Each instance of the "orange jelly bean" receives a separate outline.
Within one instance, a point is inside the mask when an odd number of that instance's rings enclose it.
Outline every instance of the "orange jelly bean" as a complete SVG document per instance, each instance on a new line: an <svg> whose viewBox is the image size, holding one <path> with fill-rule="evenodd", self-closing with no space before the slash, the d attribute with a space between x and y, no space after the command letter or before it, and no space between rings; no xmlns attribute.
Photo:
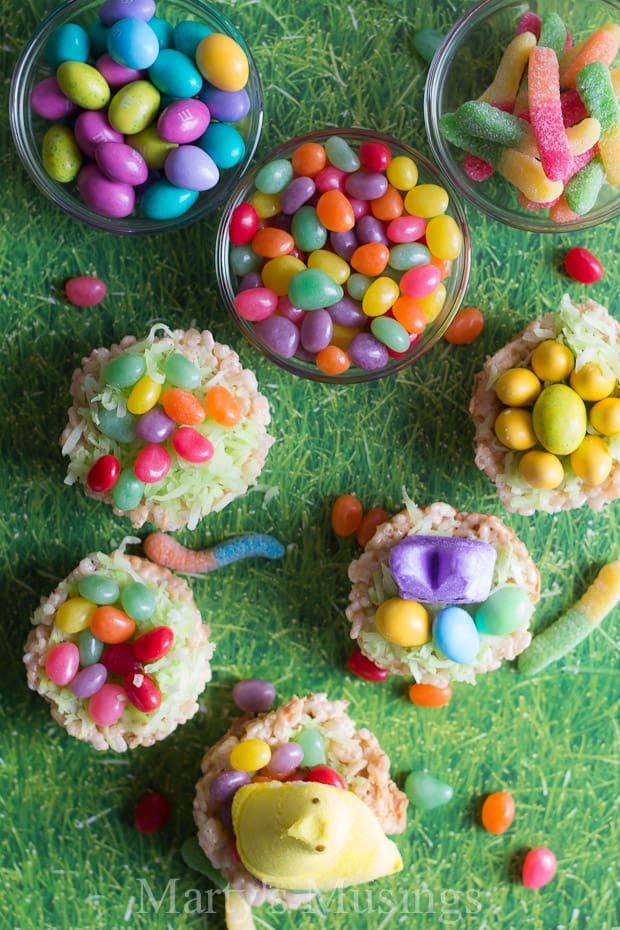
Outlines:
<svg viewBox="0 0 620 930"><path fill-rule="evenodd" d="M392 307L392 312L395 319L411 334L418 334L423 331L426 325L427 321L426 315L423 308L415 298L400 296Z"/></svg>
<svg viewBox="0 0 620 930"><path fill-rule="evenodd" d="M502 834L510 827L513 821L515 812L515 805L513 797L506 791L491 793L483 803L481 813L481 819L483 827L489 832L495 834Z"/></svg>
<svg viewBox="0 0 620 930"><path fill-rule="evenodd" d="M90 628L92 635L102 642L109 644L118 644L126 641L134 634L136 627L135 621L127 614L119 609L112 606L100 606L94 612L90 621Z"/></svg>
<svg viewBox="0 0 620 930"><path fill-rule="evenodd" d="M276 258L290 253L294 247L294 241L292 236L284 230L271 227L266 227L258 230L252 239L251 244L253 251L257 254L269 259Z"/></svg>
<svg viewBox="0 0 620 930"><path fill-rule="evenodd" d="M453 262L449 259L440 259L432 255L430 262L432 264L439 268L442 281L446 279L449 275L451 271Z"/></svg>
<svg viewBox="0 0 620 930"><path fill-rule="evenodd" d="M346 537L356 533L361 524L363 515L363 509L359 500L353 494L345 494L339 496L334 502L331 513L331 524L334 531L338 536Z"/></svg>
<svg viewBox="0 0 620 930"><path fill-rule="evenodd" d="M450 686L440 687L422 683L415 683L409 687L409 698L416 706L423 707L438 707L446 705L451 700L452 694L452 690Z"/></svg>
<svg viewBox="0 0 620 930"><path fill-rule="evenodd" d="M389 520L390 516L386 511L379 507L375 507L369 509L364 515L360 525L357 531L356 538L359 545L365 547L372 537L377 527L381 524Z"/></svg>
<svg viewBox="0 0 620 930"><path fill-rule="evenodd" d="M295 173L302 176L315 177L326 166L326 153L324 147L318 143L308 142L302 144L296 149L291 158L291 163Z"/></svg>
<svg viewBox="0 0 620 930"><path fill-rule="evenodd" d="M404 204L403 199L399 191L390 184L384 194L380 197L370 201L371 212L377 219L389 222L401 216L404 211Z"/></svg>
<svg viewBox="0 0 620 930"><path fill-rule="evenodd" d="M342 192L336 189L332 189L321 194L316 205L316 211L320 221L326 229L335 232L344 232L353 228L355 224L355 217L353 209L349 200Z"/></svg>
<svg viewBox="0 0 620 930"><path fill-rule="evenodd" d="M315 360L317 367L326 374L339 374L347 370L350 366L350 360L345 351L336 345L330 344L316 354Z"/></svg>
<svg viewBox="0 0 620 930"><path fill-rule="evenodd" d="M216 422L225 427L229 428L235 425L239 421L241 414L236 400L230 391L222 385L216 385L208 390L206 396L206 401L207 409L210 415Z"/></svg>
<svg viewBox="0 0 620 930"><path fill-rule="evenodd" d="M448 328L444 336L447 342L458 345L472 342L479 336L483 329L484 325L484 317L479 309L472 307L462 309L457 313L453 321Z"/></svg>
<svg viewBox="0 0 620 930"><path fill-rule="evenodd" d="M369 242L358 247L351 256L350 261L352 267L358 272L365 275L374 277L382 274L386 267L390 256L389 248L381 242Z"/></svg>
<svg viewBox="0 0 620 930"><path fill-rule="evenodd" d="M177 423L187 425L195 425L203 422L206 417L206 412L203 406L197 398L187 390L180 388L169 388L162 394L162 403L165 413L173 420Z"/></svg>

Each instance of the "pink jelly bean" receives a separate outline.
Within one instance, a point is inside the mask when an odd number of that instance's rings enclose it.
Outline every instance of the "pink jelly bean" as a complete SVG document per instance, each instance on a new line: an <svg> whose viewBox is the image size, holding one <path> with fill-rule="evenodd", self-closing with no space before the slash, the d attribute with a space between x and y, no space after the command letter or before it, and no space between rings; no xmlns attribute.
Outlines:
<svg viewBox="0 0 620 930"><path fill-rule="evenodd" d="M214 447L210 440L197 430L189 426L182 426L176 430L172 437L173 445L178 455L187 461L194 463L203 463L208 461L213 457L214 451Z"/></svg>
<svg viewBox="0 0 620 930"><path fill-rule="evenodd" d="M90 158L94 159L97 146L105 142L113 142L122 143L124 138L122 134L115 130L109 123L104 113L100 111L84 111L77 117L74 128L75 138L81 150Z"/></svg>
<svg viewBox="0 0 620 930"><path fill-rule="evenodd" d="M172 102L165 108L159 117L157 127L160 137L168 142L181 144L191 142L200 138L209 126L210 114L208 107L198 99L184 98Z"/></svg>
<svg viewBox="0 0 620 930"><path fill-rule="evenodd" d="M95 150L95 159L100 170L108 179L130 185L134 187L144 183L148 179L149 169L142 155L128 144L121 142L112 142L106 141L97 146Z"/></svg>
<svg viewBox="0 0 620 930"><path fill-rule="evenodd" d="M400 281L400 287L403 294L411 298L422 298L431 294L436 288L440 282L441 278L441 273L438 267L429 263L416 266L405 272Z"/></svg>
<svg viewBox="0 0 620 930"><path fill-rule="evenodd" d="M531 50L528 63L528 94L530 119L538 147L540 159L545 174L551 181L565 181L571 170L573 157L569 145L565 130L560 99L560 79L558 58L554 50L543 46L536 46Z"/></svg>
<svg viewBox="0 0 620 930"><path fill-rule="evenodd" d="M106 52L96 60L95 66L111 88L115 89L138 80L144 79L146 72L120 64L113 59L110 54Z"/></svg>
<svg viewBox="0 0 620 930"><path fill-rule="evenodd" d="M30 106L37 115L50 120L60 120L79 112L79 107L62 93L55 76L51 76L36 84L31 93L30 100Z"/></svg>
<svg viewBox="0 0 620 930"><path fill-rule="evenodd" d="M545 847L537 847L530 850L527 854L524 861L522 869L522 881L525 887L532 889L543 887L553 879L557 868L557 861L553 852L549 849Z"/></svg>
<svg viewBox="0 0 620 930"><path fill-rule="evenodd" d="M126 695L122 686L112 683L106 683L89 699L88 711L91 718L97 726L106 727L114 724L120 719L126 704Z"/></svg>
<svg viewBox="0 0 620 930"><path fill-rule="evenodd" d="M132 213L135 205L135 193L134 188L127 184L110 180L104 176L96 165L89 164L83 167L78 174L77 185L82 198L89 208L100 215L112 218L120 218L128 216Z"/></svg>
<svg viewBox="0 0 620 930"><path fill-rule="evenodd" d="M269 288L263 287L258 287L242 291L237 294L234 301L236 310L241 318L250 321L255 322L268 318L275 310L278 303L278 298L275 292Z"/></svg>
<svg viewBox="0 0 620 930"><path fill-rule="evenodd" d="M137 478L147 483L155 483L163 479L169 471L171 466L171 460L170 455L167 450L160 445L154 444L150 444L141 449L136 458L134 465L134 473Z"/></svg>
<svg viewBox="0 0 620 930"><path fill-rule="evenodd" d="M323 193L327 191L336 189L344 192L345 183L347 176L347 172L330 165L320 171L315 178L315 185L318 192Z"/></svg>
<svg viewBox="0 0 620 930"><path fill-rule="evenodd" d="M392 242L401 243L415 242L423 236L426 230L427 220L423 218L411 215L403 215L390 221L385 230L387 238Z"/></svg>
<svg viewBox="0 0 620 930"><path fill-rule="evenodd" d="M306 311L294 306L286 295L285 295L278 298L278 307L277 307L279 314L297 325L301 324L306 314Z"/></svg>
<svg viewBox="0 0 620 930"><path fill-rule="evenodd" d="M90 307L98 304L105 298L107 291L107 286L104 281L98 278L85 275L69 279L65 285L65 291L67 298L72 304L82 307Z"/></svg>
<svg viewBox="0 0 620 930"><path fill-rule="evenodd" d="M247 244L254 237L259 225L259 217L253 205L244 201L234 209L232 214L229 226L229 237L232 244L237 245Z"/></svg>
<svg viewBox="0 0 620 930"><path fill-rule="evenodd" d="M79 650L76 644L67 641L59 643L51 648L47 656L45 666L45 671L50 680L59 685L64 686L70 683L76 675L80 662Z"/></svg>

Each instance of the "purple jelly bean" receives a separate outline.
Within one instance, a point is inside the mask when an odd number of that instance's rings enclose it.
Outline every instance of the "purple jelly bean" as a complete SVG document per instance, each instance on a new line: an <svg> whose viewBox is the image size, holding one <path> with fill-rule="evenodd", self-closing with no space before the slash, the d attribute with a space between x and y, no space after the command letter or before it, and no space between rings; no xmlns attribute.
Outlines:
<svg viewBox="0 0 620 930"><path fill-rule="evenodd" d="M228 123L237 123L249 113L251 106L249 95L245 89L237 91L227 91L217 88L205 82L197 97L208 107L212 119Z"/></svg>
<svg viewBox="0 0 620 930"><path fill-rule="evenodd" d="M370 333L358 333L351 341L348 348L348 354L351 361L356 366L365 370L376 370L385 367L389 360L389 355L386 346L381 343Z"/></svg>
<svg viewBox="0 0 620 930"><path fill-rule="evenodd" d="M290 742L279 746L274 749L269 763L269 771L275 774L282 775L286 775L293 771L301 764L304 754L303 748L298 743Z"/></svg>
<svg viewBox="0 0 620 930"><path fill-rule="evenodd" d="M341 232L331 232L329 236L330 244L337 254L348 262L352 255L359 245L358 239L354 229Z"/></svg>
<svg viewBox="0 0 620 930"><path fill-rule="evenodd" d="M80 195L90 209L104 216L114 218L121 218L131 214L135 205L135 193L134 188L127 184L110 180L104 176L96 165L89 164L83 167L78 174L77 185Z"/></svg>
<svg viewBox="0 0 620 930"><path fill-rule="evenodd" d="M95 158L98 166L104 175L111 180L128 184L135 187L144 183L148 178L149 170L143 156L129 145L121 142L104 142L96 147Z"/></svg>
<svg viewBox="0 0 620 930"><path fill-rule="evenodd" d="M383 224L380 220L373 216L365 216L357 223L357 233L360 244L374 243L378 242L388 246L388 241Z"/></svg>
<svg viewBox="0 0 620 930"><path fill-rule="evenodd" d="M140 416L136 426L136 435L141 439L148 443L162 443L166 441L176 428L176 423L159 407L155 407Z"/></svg>
<svg viewBox="0 0 620 930"><path fill-rule="evenodd" d="M237 293L246 290L263 286L262 278L259 271L250 271L242 278L237 287Z"/></svg>
<svg viewBox="0 0 620 930"><path fill-rule="evenodd" d="M369 215L371 211L370 202L365 200L361 200L350 195L346 196L352 208L355 220L358 221L363 217Z"/></svg>
<svg viewBox="0 0 620 930"><path fill-rule="evenodd" d="M363 170L359 170L348 175L345 184L345 189L346 193L361 200L372 200L381 197L386 191L389 183L387 177L382 173Z"/></svg>
<svg viewBox="0 0 620 930"><path fill-rule="evenodd" d="M232 692L232 696L235 703L241 710L252 713L256 713L266 711L272 704L275 699L276 690L273 684L267 681L260 679L250 679L237 682L233 687Z"/></svg>
<svg viewBox="0 0 620 930"><path fill-rule="evenodd" d="M300 337L299 332L295 324L283 317L271 316L255 325L254 332L257 338L264 343L267 348L286 359L293 356L298 348Z"/></svg>
<svg viewBox="0 0 620 930"><path fill-rule="evenodd" d="M308 202L315 192L316 188L314 181L310 177L300 176L295 178L285 187L280 196L280 209L285 214L293 214L305 204Z"/></svg>
<svg viewBox="0 0 620 930"><path fill-rule="evenodd" d="M123 135L112 127L103 112L86 110L79 114L74 124L74 136L80 148L89 158L94 159L96 149L99 144L111 142L122 143L124 139Z"/></svg>
<svg viewBox="0 0 620 930"><path fill-rule="evenodd" d="M355 300L346 294L341 300L331 306L328 310L334 323L347 327L365 327L368 322L368 318L361 308L361 303Z"/></svg>
<svg viewBox="0 0 620 930"><path fill-rule="evenodd" d="M237 790L251 781L250 774L244 771L231 769L223 771L212 780L210 787L210 795L215 801L224 802L231 800Z"/></svg>
<svg viewBox="0 0 620 930"><path fill-rule="evenodd" d="M307 350L300 344L297 349L295 353L295 357L303 361L312 363L316 363L316 353L311 352Z"/></svg>
<svg viewBox="0 0 620 930"><path fill-rule="evenodd" d="M100 6L98 11L101 21L106 25L111 25L117 21L124 18L132 18L142 20L146 22L152 18L155 14L155 0L107 0Z"/></svg>
<svg viewBox="0 0 620 930"><path fill-rule="evenodd" d="M280 211L273 219L270 224L273 228L277 228L284 231L289 232L291 227L292 217Z"/></svg>
<svg viewBox="0 0 620 930"><path fill-rule="evenodd" d="M80 670L71 681L70 688L73 694L79 698L83 698L90 697L98 691L106 681L108 671L105 665L101 663L95 663Z"/></svg>
<svg viewBox="0 0 620 930"><path fill-rule="evenodd" d="M203 191L208 190L216 186L219 180L219 170L213 160L203 149L198 146L187 144L172 150L165 159L164 171L167 179L177 187L192 191Z"/></svg>
<svg viewBox="0 0 620 930"><path fill-rule="evenodd" d="M233 832L232 805L232 801L221 803L218 814L222 825L231 832Z"/></svg>
<svg viewBox="0 0 620 930"><path fill-rule="evenodd" d="M286 295L278 297L278 311L281 315L295 324L299 325L306 315L306 311L298 307L294 306Z"/></svg>
<svg viewBox="0 0 620 930"><path fill-rule="evenodd" d="M314 353L318 352L330 343L333 333L333 321L327 309L319 309L315 311L306 314L301 325L300 334L300 338L301 344L305 350Z"/></svg>
<svg viewBox="0 0 620 930"><path fill-rule="evenodd" d="M193 142L203 135L208 127L210 120L210 112L207 106L199 100L191 98L180 98L167 105L160 115L157 124L158 133L162 139L169 142L181 144Z"/></svg>
<svg viewBox="0 0 620 930"><path fill-rule="evenodd" d="M136 69L127 67L115 61L108 52L98 58L95 64L96 69L101 73L110 87L114 89L119 88L127 84L144 78L146 72Z"/></svg>
<svg viewBox="0 0 620 930"><path fill-rule="evenodd" d="M30 96L30 106L36 114L50 120L60 120L79 112L79 107L62 93L55 77L53 76L43 80L34 86Z"/></svg>

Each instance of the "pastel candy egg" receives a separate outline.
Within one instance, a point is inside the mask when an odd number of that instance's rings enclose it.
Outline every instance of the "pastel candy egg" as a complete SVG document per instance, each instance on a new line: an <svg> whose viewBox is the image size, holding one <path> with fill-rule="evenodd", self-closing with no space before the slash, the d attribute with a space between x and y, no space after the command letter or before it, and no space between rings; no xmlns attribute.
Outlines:
<svg viewBox="0 0 620 930"><path fill-rule="evenodd" d="M166 20L159 17L154 17L148 21L150 26L156 34L160 49L172 47L173 41L173 26Z"/></svg>
<svg viewBox="0 0 620 930"><path fill-rule="evenodd" d="M77 112L79 107L61 91L55 76L51 76L41 81L34 86L30 96L30 106L36 114L50 120L61 120Z"/></svg>
<svg viewBox="0 0 620 930"><path fill-rule="evenodd" d="M79 114L75 122L74 129L75 138L82 151L90 158L94 158L96 149L99 144L107 142L123 142L123 135L111 126L104 112L86 110Z"/></svg>
<svg viewBox="0 0 620 930"><path fill-rule="evenodd" d="M88 58L90 49L90 41L87 33L80 25L73 23L67 23L53 30L48 40L45 51L45 58L52 69L56 69L62 61L73 61L86 62Z"/></svg>
<svg viewBox="0 0 620 930"><path fill-rule="evenodd" d="M153 123L137 133L132 135L131 140L131 145L141 154L149 168L160 171L164 168L165 161L169 153L175 148L177 144L165 141L160 137L156 123Z"/></svg>
<svg viewBox="0 0 620 930"><path fill-rule="evenodd" d="M102 75L112 89L116 89L127 84L144 78L145 72L141 70L127 67L118 63L106 52L96 60L95 65L97 69Z"/></svg>
<svg viewBox="0 0 620 930"><path fill-rule="evenodd" d="M106 577L96 572L83 576L78 583L78 590L82 598L84 598L98 605L107 604L114 604L119 596L119 588L118 584L114 579Z"/></svg>
<svg viewBox="0 0 620 930"><path fill-rule="evenodd" d="M108 34L108 51L112 58L120 64L130 68L141 70L150 68L159 55L159 43L155 33L146 22L140 19L129 17L118 20L112 25Z"/></svg>
<svg viewBox="0 0 620 930"><path fill-rule="evenodd" d="M71 129L66 126L55 124L48 129L43 137L42 148L42 158L43 166L48 175L61 183L70 183L78 174L82 164L82 154Z"/></svg>
<svg viewBox="0 0 620 930"><path fill-rule="evenodd" d="M198 143L211 157L219 169L225 169L233 167L243 159L246 149L245 142L242 136L236 128L225 123L216 123L212 122L204 134L199 138Z"/></svg>
<svg viewBox="0 0 620 930"><path fill-rule="evenodd" d="M107 25L111 25L121 19L128 17L145 21L149 21L155 15L155 0L106 0L99 8L98 13L102 22Z"/></svg>
<svg viewBox="0 0 620 930"><path fill-rule="evenodd" d="M537 399L532 412L532 424L537 438L547 451L557 455L568 455L580 445L586 433L587 423L587 414L585 405L582 399L573 389L562 383L556 383L544 388Z"/></svg>
<svg viewBox="0 0 620 930"><path fill-rule="evenodd" d="M158 179L149 186L140 199L140 207L144 215L152 219L163 220L179 217L188 211L198 199L198 191L177 187L166 179Z"/></svg>
<svg viewBox="0 0 620 930"><path fill-rule="evenodd" d="M57 69L56 76L60 89L65 96L81 107L92 110L99 110L106 106L110 99L110 87L99 72L92 66L86 63L77 61L64 61Z"/></svg>
<svg viewBox="0 0 620 930"><path fill-rule="evenodd" d="M108 111L108 119L113 128L126 135L135 134L145 129L154 119L158 111L160 103L160 93L149 81L139 80L126 85L119 90L112 98Z"/></svg>
<svg viewBox="0 0 620 930"><path fill-rule="evenodd" d="M227 91L238 91L246 86L249 75L249 63L245 53L238 43L228 36L220 33L211 33L200 42L195 53L197 66L204 78L219 89Z"/></svg>
<svg viewBox="0 0 620 930"><path fill-rule="evenodd" d="M479 633L490 635L502 635L512 633L526 624L532 614L532 604L525 590L517 585L506 585L498 589L485 600L478 608L475 615L475 624Z"/></svg>
<svg viewBox="0 0 620 930"><path fill-rule="evenodd" d="M236 123L240 121L249 113L251 106L250 98L245 88L235 91L226 91L205 82L198 98L209 108L212 119L228 123Z"/></svg>
<svg viewBox="0 0 620 930"><path fill-rule="evenodd" d="M81 196L89 208L105 217L120 218L128 216L133 212L135 201L134 189L130 185L108 179L102 173L96 165L85 165L79 173L77 184Z"/></svg>
<svg viewBox="0 0 620 930"><path fill-rule="evenodd" d="M434 645L449 659L460 664L465 664L473 662L479 650L479 636L473 620L469 613L461 607L452 606L444 608L438 613L433 622L432 635Z"/></svg>
<svg viewBox="0 0 620 930"><path fill-rule="evenodd" d="M203 38L213 32L206 24L191 20L186 20L176 24L173 29L172 42L173 46L188 57L193 59L198 45Z"/></svg>
<svg viewBox="0 0 620 930"><path fill-rule="evenodd" d="M192 191L204 191L215 187L219 179L219 171L212 159L203 149L197 146L187 144L173 150L167 157L164 168L165 174L168 180L177 187Z"/></svg>
<svg viewBox="0 0 620 930"><path fill-rule="evenodd" d="M56 684L63 686L69 684L75 676L79 666L79 649L73 642L61 642L51 648L46 658L45 669L48 678Z"/></svg>
<svg viewBox="0 0 620 930"><path fill-rule="evenodd" d="M422 645L430 640L430 620L428 612L423 605L415 601L395 597L382 602L377 609L375 619L377 629L381 636L388 641L405 648Z"/></svg>
<svg viewBox="0 0 620 930"><path fill-rule="evenodd" d="M162 49L149 69L149 76L154 85L163 93L182 98L191 98L199 92L203 83L201 74L190 59L183 53L175 49Z"/></svg>
<svg viewBox="0 0 620 930"><path fill-rule="evenodd" d="M159 135L166 141L177 143L187 143L195 141L206 131L210 120L210 113L207 106L198 100L182 98L168 105L161 114L157 123Z"/></svg>
<svg viewBox="0 0 620 930"><path fill-rule="evenodd" d="M141 154L124 142L105 142L97 146L95 153L96 162L102 173L111 180L135 186L142 184L148 179L148 167Z"/></svg>

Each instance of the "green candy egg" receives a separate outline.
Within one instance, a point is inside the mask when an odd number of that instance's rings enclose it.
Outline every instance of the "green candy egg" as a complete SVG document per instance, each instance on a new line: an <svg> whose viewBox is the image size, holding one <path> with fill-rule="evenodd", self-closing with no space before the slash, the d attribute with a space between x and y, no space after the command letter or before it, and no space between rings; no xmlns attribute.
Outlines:
<svg viewBox="0 0 620 930"><path fill-rule="evenodd" d="M94 572L81 578L78 584L78 590L80 595L84 598L98 605L107 605L114 604L119 596L119 587L116 581Z"/></svg>
<svg viewBox="0 0 620 930"><path fill-rule="evenodd" d="M512 633L528 622L532 612L532 604L525 590L517 585L505 585L494 592L476 610L474 621L479 633L487 635L502 635Z"/></svg>
<svg viewBox="0 0 620 930"><path fill-rule="evenodd" d="M292 217L290 231L297 247L302 251L310 252L322 248L327 240L327 230L318 217L315 207L308 205L303 205Z"/></svg>
<svg viewBox="0 0 620 930"><path fill-rule="evenodd" d="M89 627L80 632L78 644L81 666L88 666L98 663L103 651L104 643L93 635Z"/></svg>
<svg viewBox="0 0 620 930"><path fill-rule="evenodd" d="M100 408L98 412L99 428L102 433L109 438L123 444L130 444L136 437L136 431L137 417L127 412L120 416L117 409Z"/></svg>
<svg viewBox="0 0 620 930"><path fill-rule="evenodd" d="M54 123L45 133L42 144L42 158L43 166L47 174L55 180L61 183L68 183L75 179L80 169L83 159L81 151L75 140L73 132L69 127Z"/></svg>
<svg viewBox="0 0 620 930"><path fill-rule="evenodd" d="M103 376L105 383L117 388L121 389L133 386L142 376L146 370L146 365L143 355L125 354L109 361L106 365L103 372Z"/></svg>
<svg viewBox="0 0 620 930"><path fill-rule="evenodd" d="M112 490L113 503L118 510L123 512L131 510L140 504L145 488L145 484L135 476L132 465L122 470L115 485Z"/></svg>
<svg viewBox="0 0 620 930"><path fill-rule="evenodd" d="M156 87L148 81L139 80L130 83L120 88L111 100L108 112L108 120L114 129L121 133L131 135L141 131L151 124L157 115L160 103L160 94Z"/></svg>
<svg viewBox="0 0 620 930"><path fill-rule="evenodd" d="M164 374L168 382L176 387L191 391L199 387L202 378L201 373L199 368L183 355L179 353L173 353L166 358L162 366Z"/></svg>
<svg viewBox="0 0 620 930"><path fill-rule="evenodd" d="M56 72L56 77L59 87L66 97L84 109L93 110L103 109L108 103L110 99L110 89L108 83L96 68L86 63L78 61L66 61L60 64Z"/></svg>
<svg viewBox="0 0 620 930"><path fill-rule="evenodd" d="M453 790L450 785L441 781L428 773L418 771L414 771L407 776L404 786L405 792L411 803L422 809L428 810L436 808L449 802L453 796Z"/></svg>
<svg viewBox="0 0 620 930"><path fill-rule="evenodd" d="M342 287L338 284L323 271L316 268L309 268L294 274L289 283L288 295L293 306L309 311L328 307L341 300L344 295Z"/></svg>
<svg viewBox="0 0 620 930"><path fill-rule="evenodd" d="M587 412L584 402L573 389L563 383L554 383L543 389L535 403L532 415L532 422L537 438L546 450L556 455L568 455L577 449L585 437L587 425Z"/></svg>
<svg viewBox="0 0 620 930"><path fill-rule="evenodd" d="M301 765L309 768L326 763L325 747L323 738L320 732L316 729L311 727L307 727L300 732L292 741L300 745L304 753Z"/></svg>
<svg viewBox="0 0 620 930"><path fill-rule="evenodd" d="M121 593L121 604L126 613L135 620L141 621L147 619L153 614L155 607L155 597L153 593L147 586L140 582L133 582L124 587Z"/></svg>

